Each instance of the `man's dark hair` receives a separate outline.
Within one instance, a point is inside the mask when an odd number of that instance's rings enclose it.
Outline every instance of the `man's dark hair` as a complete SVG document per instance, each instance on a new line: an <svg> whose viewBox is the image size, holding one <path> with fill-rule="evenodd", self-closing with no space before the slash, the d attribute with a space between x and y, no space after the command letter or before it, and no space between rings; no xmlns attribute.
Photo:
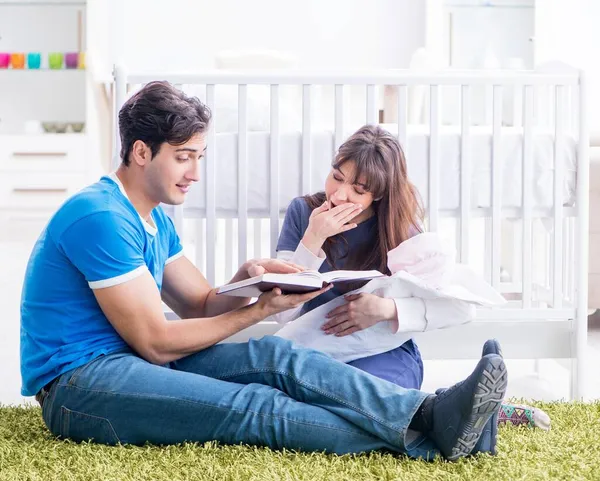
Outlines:
<svg viewBox="0 0 600 481"><path fill-rule="evenodd" d="M121 160L125 165L129 165L129 155L135 141L141 140L150 147L153 157L158 153L162 144L166 142L173 145L182 145L195 135L205 132L208 128L211 117L211 112L198 98L188 96L167 82L157 81L147 84L126 101L119 113L119 127L121 142Z"/></svg>

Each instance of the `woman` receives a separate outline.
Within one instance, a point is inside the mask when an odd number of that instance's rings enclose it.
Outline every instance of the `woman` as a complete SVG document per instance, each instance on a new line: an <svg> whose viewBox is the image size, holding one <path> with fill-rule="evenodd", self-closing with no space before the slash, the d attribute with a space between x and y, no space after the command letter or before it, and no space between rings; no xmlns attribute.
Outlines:
<svg viewBox="0 0 600 481"><path fill-rule="evenodd" d="M339 149L325 183L325 191L294 199L288 208L277 247L278 257L324 273L335 269L358 270L376 269L385 274L390 274L387 264L387 253L409 238L422 231L423 212L416 188L408 179L405 158L401 147L395 137L378 126L366 125L355 132ZM424 315L415 315L414 298L388 299L372 294L363 293L347 297L345 304L331 311L322 327L327 335L346 336L380 322L389 322L391 334L424 331L427 321ZM351 361L351 365L406 388L420 389L423 379L423 363L417 344L411 339L397 348L387 352ZM276 321L285 323L357 287L348 285L342 287L338 285L300 308L277 315ZM444 312L454 317L467 319L471 311L468 303L458 300L446 300ZM521 424L528 420L529 424L547 428L550 422L543 412L525 406L531 416L520 416L516 421ZM502 412L514 413L511 405Z"/></svg>

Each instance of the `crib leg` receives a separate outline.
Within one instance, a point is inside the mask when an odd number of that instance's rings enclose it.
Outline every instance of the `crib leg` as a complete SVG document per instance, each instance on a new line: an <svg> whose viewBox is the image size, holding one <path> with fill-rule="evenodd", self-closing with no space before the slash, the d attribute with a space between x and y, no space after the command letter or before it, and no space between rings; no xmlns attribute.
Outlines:
<svg viewBox="0 0 600 481"><path fill-rule="evenodd" d="M490 283L492 283L492 247L492 219L486 217L484 221L484 233L485 238L484 257L485 261L484 268L484 276L486 280Z"/></svg>
<svg viewBox="0 0 600 481"><path fill-rule="evenodd" d="M572 343L573 349L573 355L571 359L571 400L581 401L585 400L586 395L585 388L585 377L587 342L587 336L580 333L573 333L574 338ZM577 322L582 322L581 319L577 319Z"/></svg>
<svg viewBox="0 0 600 481"><path fill-rule="evenodd" d="M569 401L576 399L578 389L577 388L577 362L576 358L570 358L570 368L571 366L570 372L569 395Z"/></svg>
<svg viewBox="0 0 600 481"><path fill-rule="evenodd" d="M586 330L582 333L577 333L575 356L573 360L572 378L573 380L572 384L573 396L573 400L583 401L586 396L585 388L586 378L587 343L587 332ZM584 315L580 315L586 322L588 318ZM584 327L587 328L587 321ZM580 318L578 322L583 322Z"/></svg>

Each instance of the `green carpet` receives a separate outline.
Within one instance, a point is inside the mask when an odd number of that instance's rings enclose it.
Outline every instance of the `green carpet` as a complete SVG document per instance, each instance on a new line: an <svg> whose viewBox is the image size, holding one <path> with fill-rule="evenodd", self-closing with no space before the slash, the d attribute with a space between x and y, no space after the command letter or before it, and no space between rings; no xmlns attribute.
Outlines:
<svg viewBox="0 0 600 481"><path fill-rule="evenodd" d="M600 480L600 404L560 403L539 403L552 419L552 431L546 432L524 428L501 427L499 438L499 456L481 455L450 463L440 460L430 463L384 454L341 456L272 451L268 449L237 446L225 447L210 443L203 445L190 444L166 447L109 447L85 443L79 444L54 439L44 425L39 408L0 407L0 480L193 480L405 480L481 480L490 481L511 480Z"/></svg>

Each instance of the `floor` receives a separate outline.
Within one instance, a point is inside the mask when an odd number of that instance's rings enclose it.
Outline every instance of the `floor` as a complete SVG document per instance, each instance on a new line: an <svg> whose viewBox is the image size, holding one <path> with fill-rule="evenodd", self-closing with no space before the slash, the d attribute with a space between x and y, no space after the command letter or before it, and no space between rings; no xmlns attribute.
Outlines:
<svg viewBox="0 0 600 481"><path fill-rule="evenodd" d="M0 318L0 366L0 404L18 404L31 402L31 398L23 398L20 394L19 349L19 305L21 286L27 260L37 233L39 226L33 224L12 230L9 236L4 228L0 236L0 308L2 314ZM533 361L507 360L510 381L508 395L518 397L547 400L567 399L569 390L568 361L543 360L537 363ZM425 361L425 377L423 389L430 392L439 387L447 386L463 378L470 373L475 361ZM591 318L592 328L589 333L589 366L600 365L600 313ZM588 399L600 399L600 378L590 374L588 381Z"/></svg>

